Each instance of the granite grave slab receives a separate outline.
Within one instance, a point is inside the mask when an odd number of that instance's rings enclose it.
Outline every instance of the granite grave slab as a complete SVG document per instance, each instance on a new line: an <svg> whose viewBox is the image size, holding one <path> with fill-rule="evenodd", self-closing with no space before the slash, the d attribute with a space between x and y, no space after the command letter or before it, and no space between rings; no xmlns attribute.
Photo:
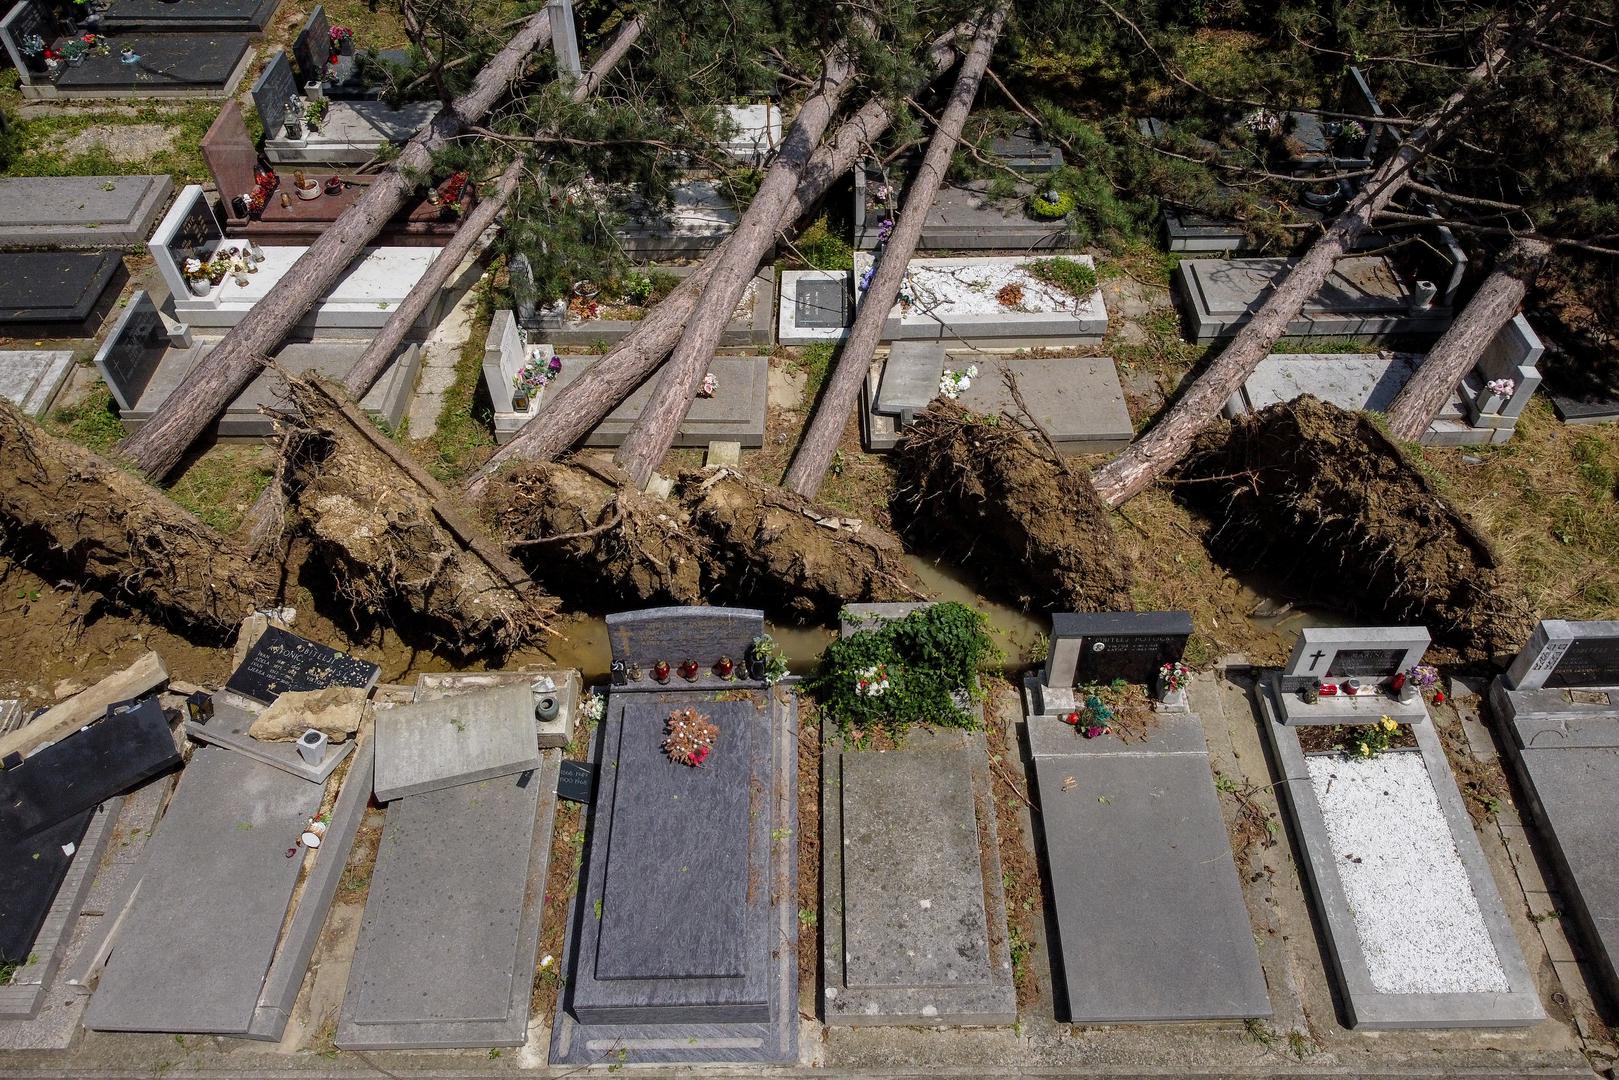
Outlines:
<svg viewBox="0 0 1619 1080"><path fill-rule="evenodd" d="M355 749L356 739L350 738L340 743L329 743L321 763L313 765L305 761L295 742L259 740L248 733L258 715L215 696L214 701L214 716L205 722L185 721L185 732L194 740L218 746L315 783L323 784L337 767Z"/></svg>
<svg viewBox="0 0 1619 1080"><path fill-rule="evenodd" d="M1272 1011L1217 796L1201 721L1191 713L1160 713L1144 743L1104 736L1089 740L1054 715L1029 715L1027 733L1042 810L1040 819L1060 943L1058 982L1064 994L1066 1018L1075 1024L1263 1018Z"/></svg>
<svg viewBox="0 0 1619 1080"><path fill-rule="evenodd" d="M784 345L801 345L819 341L837 341L846 337L852 318L852 301L850 295L850 274L846 271L786 270L780 274L780 296L777 306L777 341Z"/></svg>
<svg viewBox="0 0 1619 1080"><path fill-rule="evenodd" d="M613 685L627 691L667 689L656 682L651 671L660 659L677 668L687 658L698 661L698 677L690 681L672 673L668 689L683 687L700 690L759 686L761 681L749 678L744 661L755 639L766 633L762 610L721 607L682 607L674 606L608 614L606 623L614 673ZM722 657L731 657L736 668L729 679L717 675L712 666Z"/></svg>
<svg viewBox="0 0 1619 1080"><path fill-rule="evenodd" d="M522 682L401 705L378 712L376 719L377 745L375 795L383 802L466 783L533 770L540 764L535 711L535 694L529 685Z"/></svg>
<svg viewBox="0 0 1619 1080"><path fill-rule="evenodd" d="M537 702L535 720L539 749L564 748L572 741L582 691L580 673L575 669L550 669L534 671L504 671L465 673L424 673L419 675L413 699L420 702L469 693L498 686L518 684L533 687ZM556 713L550 720L538 716L538 702L548 697L556 702ZM554 689L548 692L542 689L547 678Z"/></svg>
<svg viewBox="0 0 1619 1080"><path fill-rule="evenodd" d="M0 964L25 965L33 950L33 946L69 870L95 811L91 809L79 812L21 839L8 839L0 843Z"/></svg>
<svg viewBox="0 0 1619 1080"><path fill-rule="evenodd" d="M1028 265L1053 256L913 257L905 274L905 293L911 299L897 301L886 319L881 341L920 340L942 341L955 348L982 350L1064 345L1101 344L1107 331L1107 314L1100 287L1079 298L1047 284L1028 270ZM1014 306L1003 305L997 297L1008 284L1023 290L1023 299ZM856 253L854 273L857 281L874 262L871 254ZM1088 255L1065 254L1059 257L1095 271L1094 260Z"/></svg>
<svg viewBox="0 0 1619 1080"><path fill-rule="evenodd" d="M0 324L82 323L89 318L123 267L121 256L116 252L87 253L69 252L0 252Z"/></svg>
<svg viewBox="0 0 1619 1080"><path fill-rule="evenodd" d="M613 192L612 199L623 212L623 220L615 227L614 236L627 258L639 261L658 260L699 259L725 241L735 229L741 217L734 203L714 180L694 178L678 181L670 191L670 205L666 208L651 205L634 192Z"/></svg>
<svg viewBox="0 0 1619 1080"><path fill-rule="evenodd" d="M330 686L343 686L369 689L374 686L380 671L376 664L356 658L272 625L253 645L242 664L234 671L226 684L226 689L268 705L285 692L323 689Z"/></svg>
<svg viewBox="0 0 1619 1080"><path fill-rule="evenodd" d="M20 350L16 351L0 351L0 395L29 415L39 417L44 415L73 368L75 354L70 350Z"/></svg>
<svg viewBox="0 0 1619 1080"><path fill-rule="evenodd" d="M519 326L532 332L529 336L530 343L547 343L567 353L569 346L596 348L603 344L614 344L636 330L642 322L638 319L593 317L581 318L559 305L548 309L534 308L532 315L523 315L518 320ZM768 263L755 275L731 319L722 331L718 346L730 348L772 344L775 331L775 268ZM692 273L694 266L674 264L643 267L640 272L666 275L683 280Z"/></svg>
<svg viewBox="0 0 1619 1080"><path fill-rule="evenodd" d="M25 758L21 765L0 772L0 835L15 839L25 838L75 816L179 764L180 757L163 710L155 698L148 698L135 707L109 716Z"/></svg>
<svg viewBox="0 0 1619 1080"><path fill-rule="evenodd" d="M173 181L168 175L111 176L11 177L0 179L0 245L7 247L76 248L117 248L143 243L173 193Z"/></svg>
<svg viewBox="0 0 1619 1080"><path fill-rule="evenodd" d="M103 15L103 25L109 32L122 33L131 30L230 30L250 34L263 30L279 5L279 0L112 0Z"/></svg>
<svg viewBox="0 0 1619 1080"><path fill-rule="evenodd" d="M907 342L894 343L882 368L872 411L899 419L901 427L940 395L940 380L949 360L944 344L937 342Z"/></svg>
<svg viewBox="0 0 1619 1080"><path fill-rule="evenodd" d="M561 751L546 750L539 769L406 797L390 803L334 1043L343 1050L522 1045L526 1037L555 805L553 793Z"/></svg>
<svg viewBox="0 0 1619 1080"><path fill-rule="evenodd" d="M1260 679L1253 691L1280 793L1303 857L1299 860L1326 944L1328 967L1339 988L1346 1027L1372 1029L1530 1026L1546 1016L1433 723L1407 723L1417 749L1385 753L1391 769L1365 786L1370 803L1325 806L1322 798L1334 788L1321 766L1338 762L1360 764L1335 752L1305 755L1295 727L1282 723L1276 680ZM1435 851L1435 859L1417 874L1407 874L1386 851L1364 850L1358 865L1343 846L1353 820L1373 820L1373 804L1416 807L1394 811L1386 828L1405 829L1404 841L1383 834L1395 851L1409 849ZM1421 950L1429 938L1450 948L1472 943L1464 958L1483 973L1470 975L1454 966L1419 978L1418 963L1403 964L1390 948ZM1397 937L1371 936L1364 897L1369 887L1402 916ZM1453 896L1453 902L1435 905L1432 898L1441 893Z"/></svg>
<svg viewBox="0 0 1619 1080"><path fill-rule="evenodd" d="M124 33L117 38L118 48L132 48L141 59L134 64L124 64L118 55L88 55L80 65L63 67L53 86L58 96L126 96L130 95L220 97L229 96L252 60L252 38L247 34L220 31L210 32ZM166 0L159 0L160 6L168 6Z"/></svg>
<svg viewBox="0 0 1619 1080"><path fill-rule="evenodd" d="M245 1034L251 1028L303 862L286 855L321 804L322 787L221 748L203 747L194 754L159 825L148 842L149 854L138 894L124 920L84 1018L91 1030Z"/></svg>

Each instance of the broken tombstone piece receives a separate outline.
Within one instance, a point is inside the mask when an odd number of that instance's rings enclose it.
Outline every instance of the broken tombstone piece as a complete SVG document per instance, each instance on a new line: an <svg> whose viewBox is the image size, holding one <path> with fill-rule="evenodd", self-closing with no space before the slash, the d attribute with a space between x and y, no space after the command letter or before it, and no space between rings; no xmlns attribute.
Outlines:
<svg viewBox="0 0 1619 1080"><path fill-rule="evenodd" d="M322 689L284 692L256 718L248 732L253 738L265 741L298 741L310 728L322 732L333 742L342 742L357 731L362 720L368 690L347 686L331 686Z"/></svg>

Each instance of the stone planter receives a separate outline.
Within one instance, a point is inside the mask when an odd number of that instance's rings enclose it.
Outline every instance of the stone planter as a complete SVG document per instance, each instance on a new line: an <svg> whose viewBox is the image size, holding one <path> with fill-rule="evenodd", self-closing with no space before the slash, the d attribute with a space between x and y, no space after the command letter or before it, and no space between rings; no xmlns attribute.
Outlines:
<svg viewBox="0 0 1619 1080"><path fill-rule="evenodd" d="M214 286L208 279L188 279L188 285L191 295L199 298L207 296Z"/></svg>
<svg viewBox="0 0 1619 1080"><path fill-rule="evenodd" d="M1189 704L1186 687L1171 691L1165 691L1160 688L1159 699L1157 707L1160 711L1173 712L1182 712L1189 711Z"/></svg>

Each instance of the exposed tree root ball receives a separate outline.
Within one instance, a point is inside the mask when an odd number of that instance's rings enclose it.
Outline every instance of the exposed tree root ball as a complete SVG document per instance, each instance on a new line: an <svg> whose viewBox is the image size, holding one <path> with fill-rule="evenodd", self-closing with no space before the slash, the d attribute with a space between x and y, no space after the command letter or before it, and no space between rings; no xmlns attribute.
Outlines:
<svg viewBox="0 0 1619 1080"><path fill-rule="evenodd" d="M1202 434L1182 470L1181 497L1216 521L1210 544L1215 555L1237 572L1258 568L1285 579L1285 587L1305 602L1364 617L1427 625L1437 643L1453 648L1465 660L1485 660L1511 653L1527 636L1531 623L1529 605L1506 577L1488 540L1437 492L1425 476L1370 418L1306 397L1239 418Z"/></svg>
<svg viewBox="0 0 1619 1080"><path fill-rule="evenodd" d="M554 606L493 543L472 533L467 514L429 477L407 466L383 448L381 435L332 391L301 380L288 380L297 413L279 419L283 443L281 483L287 507L329 567L344 598L359 611L422 631L448 655L501 655L543 634Z"/></svg>
<svg viewBox="0 0 1619 1080"><path fill-rule="evenodd" d="M892 507L903 532L921 545L936 548L975 572L983 582L1006 582L1016 599L1031 610L1085 611L1130 610L1129 576L1104 510L1082 469L1060 459L1020 425L1004 417L976 417L952 401L936 400L907 430L895 450L901 479Z"/></svg>
<svg viewBox="0 0 1619 1080"><path fill-rule="evenodd" d="M564 600L584 607L609 610L652 604L695 604L704 602L704 565L711 558L707 541L690 528L677 507L632 490L622 472L605 460L582 456L557 462L526 463L495 476L489 484L484 505L504 543L540 581Z"/></svg>
<svg viewBox="0 0 1619 1080"><path fill-rule="evenodd" d="M853 522L790 491L750 479L731 469L722 468L684 474L680 479L679 498L694 524L711 542L718 561L718 589L736 601L786 613L805 620L832 620L845 603L917 599L923 598L904 561L904 552L899 540L868 521Z"/></svg>
<svg viewBox="0 0 1619 1080"><path fill-rule="evenodd" d="M250 610L274 602L277 579L240 547L137 478L113 467L86 449L48 434L7 402L0 402L0 525L8 554L43 576L72 578L98 591L116 605L140 610L173 627L211 639L228 636Z"/></svg>

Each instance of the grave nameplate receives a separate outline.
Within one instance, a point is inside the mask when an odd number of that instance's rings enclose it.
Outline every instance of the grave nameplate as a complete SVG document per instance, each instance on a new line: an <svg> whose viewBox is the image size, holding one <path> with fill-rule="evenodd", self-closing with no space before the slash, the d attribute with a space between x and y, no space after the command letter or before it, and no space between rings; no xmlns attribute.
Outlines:
<svg viewBox="0 0 1619 1080"><path fill-rule="evenodd" d="M1190 614L1183 611L1167 612L1140 612L1058 613L1053 616L1052 644L1047 664L1046 686L1058 687L1110 682L1119 678L1131 683L1153 683L1162 664L1181 659L1192 630Z"/></svg>
<svg viewBox="0 0 1619 1080"><path fill-rule="evenodd" d="M640 670L640 678L627 678L629 689L650 690L662 689L650 673L660 659L677 668L685 659L695 659L699 666L698 683L725 682L713 674L712 665L723 655L731 658L735 667L732 680L746 680L745 658L753 640L764 633L763 612L758 610L725 608L669 607L613 614L606 618L612 657ZM678 674L671 674L670 685L687 685Z"/></svg>
<svg viewBox="0 0 1619 1080"><path fill-rule="evenodd" d="M304 85L317 84L324 81L331 52L330 25L323 6L317 6L294 41L292 48L292 59L298 77Z"/></svg>
<svg viewBox="0 0 1619 1080"><path fill-rule="evenodd" d="M166 247L176 266L182 268L186 259L192 257L205 258L210 257L217 246L224 238L224 232L210 202L199 190L183 218L168 239Z"/></svg>
<svg viewBox="0 0 1619 1080"><path fill-rule="evenodd" d="M333 685L370 689L381 671L376 664L353 657L273 626L254 644L241 666L231 676L225 688L266 704L272 703L281 693L322 689Z"/></svg>
<svg viewBox="0 0 1619 1080"><path fill-rule="evenodd" d="M1339 649L1332 658L1326 672L1327 676L1350 676L1391 677L1399 672L1407 650L1401 647L1386 649Z"/></svg>
<svg viewBox="0 0 1619 1080"><path fill-rule="evenodd" d="M795 325L805 328L828 329L842 328L848 324L848 291L844 284L838 281L806 280L797 283L795 302Z"/></svg>
<svg viewBox="0 0 1619 1080"><path fill-rule="evenodd" d="M1619 637L1585 637L1572 640L1557 660L1543 686L1556 688L1589 686L1619 686Z"/></svg>
<svg viewBox="0 0 1619 1080"><path fill-rule="evenodd" d="M563 761L561 765L557 784L556 793L559 798L589 805L593 800L596 777L595 769L590 763L575 761Z"/></svg>
<svg viewBox="0 0 1619 1080"><path fill-rule="evenodd" d="M163 324L158 310L144 290L137 290L114 329L95 357L95 363L122 413L134 410L157 368L165 349Z"/></svg>
<svg viewBox="0 0 1619 1080"><path fill-rule="evenodd" d="M281 137L290 99L297 96L299 88L291 67L284 52L278 52L267 65L252 89L251 94L263 125L267 138L273 139Z"/></svg>

